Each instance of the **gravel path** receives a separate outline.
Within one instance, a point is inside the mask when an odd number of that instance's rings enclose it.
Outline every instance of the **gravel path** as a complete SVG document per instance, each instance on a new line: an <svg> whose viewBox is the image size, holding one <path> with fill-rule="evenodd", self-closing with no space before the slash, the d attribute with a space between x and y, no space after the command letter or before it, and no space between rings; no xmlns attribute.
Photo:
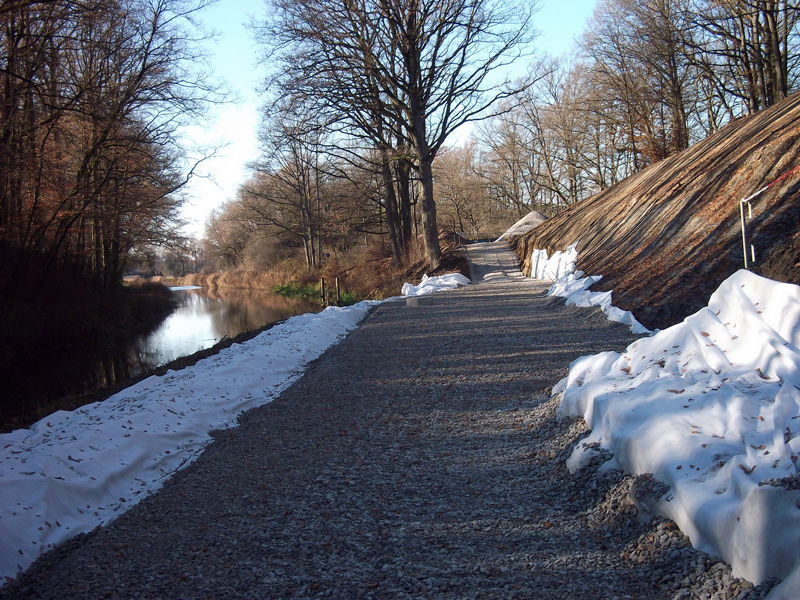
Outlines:
<svg viewBox="0 0 800 600"><path fill-rule="evenodd" d="M577 356L623 347L633 339L624 327L607 322L599 312L562 306L561 302L543 296L547 286L520 276L506 247L484 243L470 248L476 284L432 297L381 304L357 331L309 367L306 375L274 402L244 415L238 428L220 433L199 460L107 527L79 537L41 558L20 580L0 590L0 598L201 598L486 599L761 598L766 590L731 578L729 568L692 549L672 523L656 519L642 525L628 499L632 485L641 499L660 490L650 479L596 474L597 463L570 477L564 460L585 431L581 420L557 422L550 390Z"/></svg>

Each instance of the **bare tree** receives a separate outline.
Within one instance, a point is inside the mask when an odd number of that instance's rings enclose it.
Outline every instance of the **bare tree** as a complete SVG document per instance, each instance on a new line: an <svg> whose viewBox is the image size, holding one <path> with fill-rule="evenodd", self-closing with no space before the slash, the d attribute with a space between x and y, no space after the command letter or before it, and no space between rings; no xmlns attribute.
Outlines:
<svg viewBox="0 0 800 600"><path fill-rule="evenodd" d="M447 148L442 151L437 162L434 166L435 184L440 209L445 223L449 223L453 228L476 236L492 222L491 205L485 178L481 177L477 171L478 156L475 142L462 147Z"/></svg>
<svg viewBox="0 0 800 600"><path fill-rule="evenodd" d="M738 113L736 102L743 102L746 112L752 113L781 100L796 86L800 50L798 46L798 29L800 22L800 7L788 0L695 0L693 8L693 23L697 33L694 40L698 56L698 63L707 78L713 83L716 93L716 101L724 104L732 116Z"/></svg>
<svg viewBox="0 0 800 600"><path fill-rule="evenodd" d="M240 203L234 200L226 203L213 211L206 223L203 239L203 252L211 268L215 269L236 268L244 265L246 252L254 237L260 233L260 227Z"/></svg>
<svg viewBox="0 0 800 600"><path fill-rule="evenodd" d="M386 139L376 131L379 124L388 126L393 138L403 140L406 147L413 151L413 164L422 187L421 211L426 252L434 269L440 258L432 169L433 160L449 135L464 123L486 117L488 109L526 87L496 77L497 72L523 55L531 35L530 20L532 4L487 0L278 0L274 1L275 19L262 30L264 40L270 40L280 57L280 74L276 88L303 101L316 100L329 107L333 120L346 121L373 140Z"/></svg>
<svg viewBox="0 0 800 600"><path fill-rule="evenodd" d="M679 152L735 117L773 104L798 87L800 9L796 3L780 0L601 0L576 57L553 68L525 93L523 100L511 110L483 123L478 135L482 159L476 167L487 183L488 194L502 210L521 212L529 206L551 214L617 182L653 162Z"/></svg>
<svg viewBox="0 0 800 600"><path fill-rule="evenodd" d="M480 124L477 135L484 150L480 164L476 166L487 187L487 191L503 209L509 211L518 219L528 213L538 201L538 188L535 184L536 163L537 155L533 150L529 127L521 121L525 118L523 109L519 107Z"/></svg>
<svg viewBox="0 0 800 600"><path fill-rule="evenodd" d="M696 77L692 51L685 37L690 21L686 0L604 0L598 6L582 46L591 61L597 82L615 99L636 169L681 151L690 144L690 110L694 105L691 83Z"/></svg>
<svg viewBox="0 0 800 600"><path fill-rule="evenodd" d="M15 273L24 272L26 257L36 253L93 278L99 287L114 286L124 265L125 255L134 245L166 240L174 234L180 189L192 174L179 167L184 155L177 141L177 127L183 117L197 114L202 104L215 94L197 68L195 43L201 39L192 17L207 0L85 0L30 1L3 4L0 17L0 112L0 242L21 250ZM13 274L6 283L6 290L14 287Z"/></svg>
<svg viewBox="0 0 800 600"><path fill-rule="evenodd" d="M267 147L267 156L256 166L256 174L240 190L240 201L263 225L271 225L292 236L302 244L308 270L317 268L322 250L320 232L323 226L322 212L324 200L322 190L327 169L323 163L327 158L322 152L318 135L307 132L288 115L281 115L274 123L264 142Z"/></svg>

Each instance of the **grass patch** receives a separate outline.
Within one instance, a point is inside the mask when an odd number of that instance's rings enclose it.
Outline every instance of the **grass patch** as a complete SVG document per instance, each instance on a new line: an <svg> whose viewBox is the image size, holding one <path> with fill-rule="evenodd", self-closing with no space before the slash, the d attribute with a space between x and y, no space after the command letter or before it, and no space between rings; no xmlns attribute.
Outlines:
<svg viewBox="0 0 800 600"><path fill-rule="evenodd" d="M345 291L340 294L339 306L350 306L360 302L364 298L360 298L355 294L349 291Z"/></svg>
<svg viewBox="0 0 800 600"><path fill-rule="evenodd" d="M319 284L305 284L293 282L282 284L277 284L272 287L272 292L276 294L289 298L300 299L313 302L322 303L321 291Z"/></svg>
<svg viewBox="0 0 800 600"><path fill-rule="evenodd" d="M272 291L274 294L289 298L303 300L323 304L320 286L319 284L303 284L294 282L272 286ZM326 290L327 301L328 305L349 306L353 305L365 299L354 292L345 290L340 290L339 300L336 302L335 289L329 286Z"/></svg>

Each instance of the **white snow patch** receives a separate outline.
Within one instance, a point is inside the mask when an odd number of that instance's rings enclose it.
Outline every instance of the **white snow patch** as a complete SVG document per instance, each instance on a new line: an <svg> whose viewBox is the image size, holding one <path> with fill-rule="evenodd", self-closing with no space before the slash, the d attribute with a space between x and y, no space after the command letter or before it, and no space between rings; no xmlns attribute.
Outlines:
<svg viewBox="0 0 800 600"><path fill-rule="evenodd" d="M578 255L576 244L572 244L565 252L557 251L549 258L547 251L542 249L533 250L531 257L531 278L555 281L548 291L548 295L566 298L566 306L573 305L584 307L599 306L610 321L619 322L628 326L633 334L648 334L651 331L639 323L630 311L624 311L612 305L612 292L591 292L587 289L593 284L602 279L602 275L584 277L583 271L576 271L576 267Z"/></svg>
<svg viewBox="0 0 800 600"><path fill-rule="evenodd" d="M272 401L300 375L307 364L354 329L378 301L365 301L349 307L329 307L320 313L295 316L243 343L234 345L185 369L146 379L101 402L87 405L76 410L55 412L31 427L0 435L0 578L11 578L28 567L39 555L74 536L106 524L147 495L157 490L167 478L197 458L211 440L209 432L235 426L240 413ZM432 292L470 282L461 275L427 278L408 295Z"/></svg>
<svg viewBox="0 0 800 600"><path fill-rule="evenodd" d="M800 524L800 490L760 483L790 477L797 486L800 442L800 287L768 280L743 269L724 281L704 308L681 323L631 344L622 355L612 352L579 358L571 364L569 374L552 391L561 395L559 417L581 416L593 431L574 452L568 463L571 469L579 468L586 445L596 442L611 451L625 471L635 474L650 473L673 488L658 504L660 512L677 523L690 538L695 547L720 557L732 566L734 575L759 583L770 577L800 581L800 545L796 542ZM770 597L792 597L793 592L781 584Z"/></svg>
<svg viewBox="0 0 800 600"><path fill-rule="evenodd" d="M401 291L402 295L410 297L426 295L436 292L451 290L456 288L461 285L466 285L470 283L470 279L459 273L453 273L429 278L427 275L423 275L421 282L417 287L409 283L404 283Z"/></svg>
<svg viewBox="0 0 800 600"><path fill-rule="evenodd" d="M538 279L544 279L559 280L575 272L578 255L576 244L572 244L567 250L563 252L559 251L555 252L552 257L549 257L547 251L542 249L534 249L531 256L531 278Z"/></svg>
<svg viewBox="0 0 800 600"><path fill-rule="evenodd" d="M536 211L532 211L515 223L494 242L505 241L515 236L524 234L533 229L548 218Z"/></svg>

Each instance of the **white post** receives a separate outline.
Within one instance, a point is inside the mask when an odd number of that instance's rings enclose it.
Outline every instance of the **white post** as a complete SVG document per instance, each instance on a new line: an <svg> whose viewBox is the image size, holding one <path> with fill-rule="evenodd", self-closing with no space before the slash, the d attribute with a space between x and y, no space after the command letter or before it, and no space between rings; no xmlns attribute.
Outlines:
<svg viewBox="0 0 800 600"><path fill-rule="evenodd" d="M740 215L742 235L743 254L744 260L744 268L747 269L748 267L747 236L746 235L746 224L744 208L745 203L750 204L747 200L744 199L740 201Z"/></svg>

